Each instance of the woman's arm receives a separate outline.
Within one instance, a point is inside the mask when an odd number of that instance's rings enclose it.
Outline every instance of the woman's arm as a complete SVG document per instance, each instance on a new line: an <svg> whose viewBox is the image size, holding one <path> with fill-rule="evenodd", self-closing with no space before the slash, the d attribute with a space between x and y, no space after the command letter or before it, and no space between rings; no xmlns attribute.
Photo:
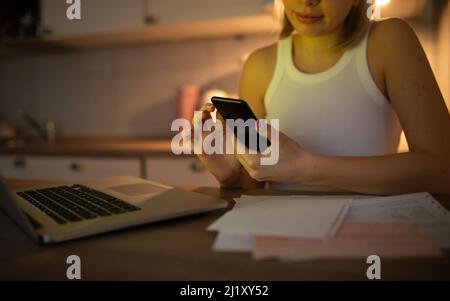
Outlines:
<svg viewBox="0 0 450 301"><path fill-rule="evenodd" d="M239 97L247 102L258 119L261 119L265 117L264 98L267 88L270 83L275 66L276 50L276 44L259 49L249 56L244 65L240 80ZM257 181L251 177L245 169L241 165L241 171L239 176L226 182L221 182L221 187L226 188L240 187L243 188L260 188L264 187L264 182Z"/></svg>
<svg viewBox="0 0 450 301"><path fill-rule="evenodd" d="M279 133L279 162L272 166L261 166L260 155L238 155L238 158L251 177L259 181L298 182L306 184L331 186L348 190L371 194L391 194L427 191L432 193L450 195L450 120L448 111L425 55L412 29L402 21L394 19L381 22L373 29L375 37L377 60L382 62L386 92L396 111L407 137L410 150L409 153L372 157L326 157L313 154L303 149L298 143L282 133Z"/></svg>
<svg viewBox="0 0 450 301"><path fill-rule="evenodd" d="M447 157L425 152L414 151L408 153L377 157L358 158L352 157L347 158L339 157L320 157L314 156L310 158L306 165L310 165L313 171L305 174L302 182L315 185L327 185L358 192L370 194L378 194L382 195L406 193L426 191L437 194L450 195L450 181L449 162ZM306 166L300 162L299 166Z"/></svg>
<svg viewBox="0 0 450 301"><path fill-rule="evenodd" d="M406 135L410 151L409 153L377 157L357 158L325 157L310 155L305 156L300 162L310 160L305 166L311 166L311 170L305 174L305 181L311 184L323 184L366 193L383 194L401 193L417 191L428 191L434 193L450 195L450 120L448 111L425 54L414 32L404 21L397 19L390 19L377 24L375 41L377 52L384 66L384 73L386 89L389 98L399 118Z"/></svg>

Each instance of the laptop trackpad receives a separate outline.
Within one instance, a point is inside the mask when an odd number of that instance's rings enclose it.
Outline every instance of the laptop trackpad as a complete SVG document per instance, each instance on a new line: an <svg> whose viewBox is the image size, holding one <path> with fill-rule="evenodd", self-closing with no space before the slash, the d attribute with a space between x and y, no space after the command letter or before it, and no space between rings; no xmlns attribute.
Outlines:
<svg viewBox="0 0 450 301"><path fill-rule="evenodd" d="M138 184L124 185L108 187L108 189L130 196L135 196L151 194L159 193L163 192L167 190L167 188L165 188L154 185L147 183L140 183Z"/></svg>

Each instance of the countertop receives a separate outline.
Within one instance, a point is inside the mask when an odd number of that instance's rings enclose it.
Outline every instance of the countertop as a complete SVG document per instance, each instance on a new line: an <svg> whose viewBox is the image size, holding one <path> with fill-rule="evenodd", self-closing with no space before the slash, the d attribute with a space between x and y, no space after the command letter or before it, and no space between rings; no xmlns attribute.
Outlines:
<svg viewBox="0 0 450 301"><path fill-rule="evenodd" d="M68 138L64 139L60 139L53 143L47 143L41 140L36 140L28 141L22 145L21 144L6 146L0 144L0 155L4 154L23 155L64 156L88 156L119 157L140 157L160 155L164 156L173 155L171 148L171 138L87 138ZM398 152L404 152L408 149L400 148Z"/></svg>
<svg viewBox="0 0 450 301"><path fill-rule="evenodd" d="M198 215L131 228L50 246L41 246L34 243L7 218L4 214L0 211L0 246L0 280L66 280L66 257L71 254L79 255L82 262L82 279L87 280L366 280L367 259L339 259L317 260L287 263L274 260L254 261L248 253L219 253L212 250L216 234L204 229L232 207L233 202L232 198L244 194L272 195L293 194L321 194L312 192L265 190L227 190L216 188L184 187L190 190L222 198L229 202L229 208ZM382 259L382 280L450 280L450 252L439 258L389 259ZM9 187L18 189L38 185L55 185L59 183L40 181L8 181ZM436 197L447 209L450 205L450 198Z"/></svg>
<svg viewBox="0 0 450 301"><path fill-rule="evenodd" d="M0 154L29 155L64 156L100 156L123 157L143 157L149 155L171 155L171 141L169 138L161 139L144 139L122 138L72 138L70 139L60 139L53 143L47 143L39 140L27 142L23 145L0 146Z"/></svg>

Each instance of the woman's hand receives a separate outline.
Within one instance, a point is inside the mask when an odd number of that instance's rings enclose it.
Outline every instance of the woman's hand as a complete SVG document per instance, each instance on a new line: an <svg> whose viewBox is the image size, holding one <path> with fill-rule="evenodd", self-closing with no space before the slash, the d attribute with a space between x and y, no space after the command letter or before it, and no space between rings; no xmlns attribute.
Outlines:
<svg viewBox="0 0 450 301"><path fill-rule="evenodd" d="M198 156L200 160L205 166L217 179L221 184L222 187L236 188L242 185L241 181L241 177L243 169L240 163L233 154L214 154L208 155L203 151ZM195 119L196 115L192 121L194 125L199 124L203 125L207 120L212 119L211 113L215 111L214 105L208 103L203 105L201 109L202 113L201 117L201 121ZM223 141L226 142L225 131L226 125L221 115L217 111L216 116L217 121L222 123L223 133ZM202 141L210 133L202 131Z"/></svg>
<svg viewBox="0 0 450 301"><path fill-rule="evenodd" d="M252 155L247 153L236 155L241 164L253 179L261 182L266 181L296 183L305 182L312 168L314 160L313 154L308 152L301 147L298 143L281 132L277 132L279 139L272 139L272 131L277 131L269 125L259 121L258 132L261 127L267 126L267 138L271 141L270 152L276 151L275 147L278 148L279 156L278 162L273 165L261 165L261 158L268 157L263 154L259 154Z"/></svg>

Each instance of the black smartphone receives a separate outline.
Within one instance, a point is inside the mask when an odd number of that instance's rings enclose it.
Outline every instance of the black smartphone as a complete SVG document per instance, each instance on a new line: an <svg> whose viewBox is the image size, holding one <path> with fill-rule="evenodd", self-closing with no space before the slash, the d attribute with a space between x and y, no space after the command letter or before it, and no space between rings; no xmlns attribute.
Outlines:
<svg viewBox="0 0 450 301"><path fill-rule="evenodd" d="M247 148L251 148L249 141L251 136L257 137L257 147L256 151L260 152L264 150L271 145L270 140L262 136L257 133L255 125L257 118L249 106L244 100L238 99L219 97L215 96L211 98L211 101L223 118L225 120L234 120L242 119L243 121L247 121L252 120L251 126L245 127L245 141L240 141L245 144ZM238 130L235 126L234 131L235 136L239 139L238 134ZM256 132L251 134L251 131ZM261 150L261 146L263 147Z"/></svg>

